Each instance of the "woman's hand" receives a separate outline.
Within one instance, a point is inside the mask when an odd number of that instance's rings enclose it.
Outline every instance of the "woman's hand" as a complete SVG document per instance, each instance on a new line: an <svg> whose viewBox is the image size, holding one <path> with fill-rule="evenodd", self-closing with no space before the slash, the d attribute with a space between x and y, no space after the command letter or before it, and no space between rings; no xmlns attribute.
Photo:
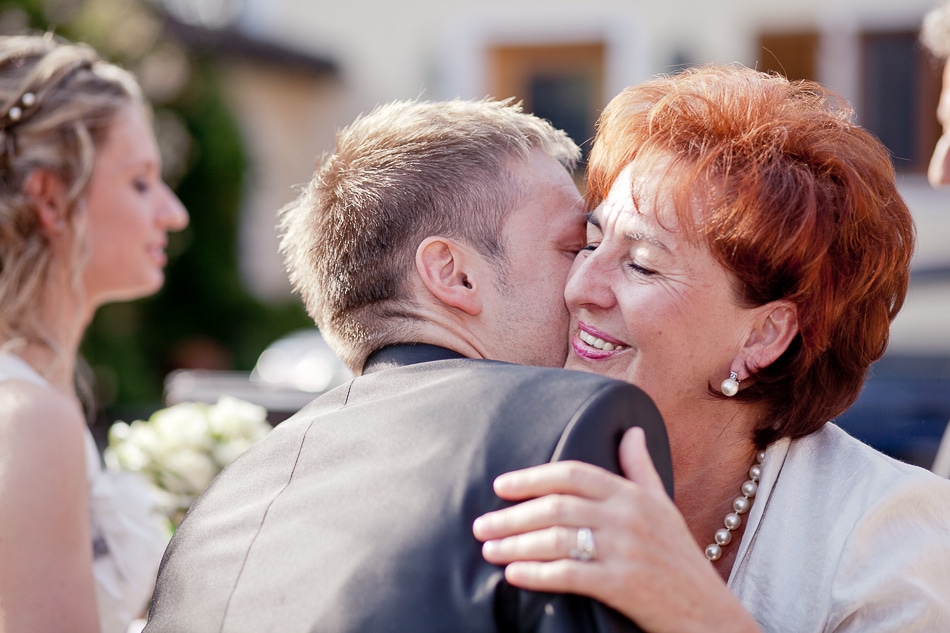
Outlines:
<svg viewBox="0 0 950 633"><path fill-rule="evenodd" d="M495 492L502 498L523 503L479 517L472 528L477 539L484 541L483 554L488 562L506 566L506 578L511 584L530 590L573 593L592 597L622 612L647 631L758 631L757 625L723 583L692 536L682 516L667 495L646 449L643 431L635 427L624 435L619 455L626 479L593 465L577 462L557 462L505 474L495 479ZM577 547L578 528L591 528L597 548L591 561L572 560L569 552Z"/></svg>

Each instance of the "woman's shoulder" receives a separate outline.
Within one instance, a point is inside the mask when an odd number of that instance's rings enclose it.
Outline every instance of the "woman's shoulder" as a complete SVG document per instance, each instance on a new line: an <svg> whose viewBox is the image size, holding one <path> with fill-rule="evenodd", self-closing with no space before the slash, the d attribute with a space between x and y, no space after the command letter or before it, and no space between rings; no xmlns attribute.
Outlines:
<svg viewBox="0 0 950 633"><path fill-rule="evenodd" d="M824 521L830 543L826 552L832 590L837 599L833 603L829 619L854 622L859 630L875 630L871 623L893 622L893 630L945 630L950 621L950 550L950 482L922 468L895 460L862 443L834 425L828 425L817 434L801 441L802 447L814 450L813 468L817 459L834 458L839 461L830 470L834 477L822 482L831 494L821 505Z"/></svg>
<svg viewBox="0 0 950 633"><path fill-rule="evenodd" d="M839 555L838 579L852 572L856 574L874 553L888 552L886 566L881 558L875 563L884 568L892 564L909 565L909 560L922 569L936 560L943 567L950 565L950 481L923 468L895 460L858 440L831 423L812 435L791 442L776 488L774 501L793 506L796 498L804 501L797 508L820 533L828 549L829 561ZM943 588L950 589L949 575ZM900 564L894 558L904 559Z"/></svg>
<svg viewBox="0 0 950 633"><path fill-rule="evenodd" d="M847 489L872 488L882 492L887 489L897 489L907 485L933 486L950 491L950 481L937 476L922 467L900 461L882 453L854 437L833 423L827 423L814 434L791 441L786 462L806 468L818 475L840 479Z"/></svg>
<svg viewBox="0 0 950 633"><path fill-rule="evenodd" d="M945 529L950 523L950 482L920 467L904 463L883 454L830 423L816 432L804 437L780 443L767 451L758 495L750 518L761 541L773 536L790 548L792 541L800 541L803 551L814 555L821 549L826 562L838 557L853 544L875 542L887 549L893 549L896 536L913 541L941 539L950 545L950 533ZM793 539L787 525L796 525Z"/></svg>
<svg viewBox="0 0 950 633"><path fill-rule="evenodd" d="M77 400L50 387L25 380L14 379L12 380L0 380L0 429L30 434L35 433L47 433L64 427L69 428L78 426L82 428L84 424L82 413Z"/></svg>
<svg viewBox="0 0 950 633"><path fill-rule="evenodd" d="M808 495L811 499L808 504L814 511L826 511L829 517L848 517L854 519L887 513L892 515L924 512L924 508L916 507L922 499L928 499L925 514L940 513L950 523L950 480L942 478L921 467L899 461L880 452L850 435L832 423L828 423L820 430L808 436L791 441L776 486L777 490Z"/></svg>
<svg viewBox="0 0 950 633"><path fill-rule="evenodd" d="M23 380L0 380L0 466L0 470L14 470L25 472L49 468L50 464L56 464L58 468L66 469L84 464L86 424L77 402L68 396L46 386Z"/></svg>
<svg viewBox="0 0 950 633"><path fill-rule="evenodd" d="M950 482L924 469L892 459L854 438L832 423L806 437L781 442L767 451L760 490L749 518L750 523L730 586L753 613L769 613L791 621L810 621L817 630L836 630L837 623L852 621L858 624L856 630L878 630L873 627L916 612L921 622L946 622L950 612L950 577L946 573L950 560ZM945 630L907 628L897 625L879 630ZM762 591L768 585L776 591Z"/></svg>

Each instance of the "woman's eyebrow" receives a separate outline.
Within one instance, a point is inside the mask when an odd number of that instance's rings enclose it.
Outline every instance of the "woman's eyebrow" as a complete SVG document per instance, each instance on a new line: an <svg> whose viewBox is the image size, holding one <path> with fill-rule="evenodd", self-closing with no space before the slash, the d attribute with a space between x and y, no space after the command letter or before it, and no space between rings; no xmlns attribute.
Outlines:
<svg viewBox="0 0 950 633"><path fill-rule="evenodd" d="M659 239L654 235L637 231L629 232L624 234L625 239L629 241L640 242L646 242L657 247L666 252L671 252L671 250Z"/></svg>
<svg viewBox="0 0 950 633"><path fill-rule="evenodd" d="M626 241L637 242L646 242L659 248L667 252L671 252L669 247L653 234L640 231L625 232L623 236ZM601 229L600 221L596 214L600 207L599 205L596 210L585 213L585 218L588 223L596 228Z"/></svg>

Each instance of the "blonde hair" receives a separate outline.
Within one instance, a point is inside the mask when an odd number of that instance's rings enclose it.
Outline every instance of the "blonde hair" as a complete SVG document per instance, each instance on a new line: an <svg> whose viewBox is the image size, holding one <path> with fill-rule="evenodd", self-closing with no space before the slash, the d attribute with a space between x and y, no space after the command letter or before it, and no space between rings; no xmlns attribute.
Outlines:
<svg viewBox="0 0 950 633"><path fill-rule="evenodd" d="M92 173L96 151L118 113L130 103L145 103L138 85L128 72L101 59L91 47L67 42L49 35L0 36L0 341L18 338L52 344L36 324L35 313L50 271L51 253L47 236L41 231L37 209L25 190L30 175L37 169L45 170L60 180L67 194L67 222L77 237L74 255L77 272L84 256L82 241L83 194Z"/></svg>
<svg viewBox="0 0 950 633"><path fill-rule="evenodd" d="M545 120L523 112L520 105L509 100L453 101L438 102L400 101L382 105L337 133L335 152L321 164L299 198L281 210L281 246L292 283L329 344L354 372L360 372L368 354L386 345L410 341L418 322L408 280L416 248L425 237L438 235L464 241L502 268L507 260L501 232L506 219L526 195L512 168L537 148L571 170L581 153L575 143Z"/></svg>

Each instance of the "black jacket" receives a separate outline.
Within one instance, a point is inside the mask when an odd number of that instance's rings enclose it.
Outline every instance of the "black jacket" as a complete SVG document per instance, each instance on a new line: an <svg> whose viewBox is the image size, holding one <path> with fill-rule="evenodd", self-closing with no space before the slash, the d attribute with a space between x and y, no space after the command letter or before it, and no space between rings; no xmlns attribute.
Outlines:
<svg viewBox="0 0 950 633"><path fill-rule="evenodd" d="M485 562L471 528L475 517L506 505L492 491L492 480L501 473L554 460L581 459L618 471L617 447L624 430L636 424L645 428L651 455L670 492L672 479L666 433L658 412L645 394L631 385L586 373L466 359L449 350L425 345L399 345L373 354L363 375L315 400L228 467L191 509L167 549L158 580L146 633L229 632L444 632L449 633L511 631L639 631L633 624L595 601L577 596L543 594L515 589L505 582L501 568Z"/></svg>

